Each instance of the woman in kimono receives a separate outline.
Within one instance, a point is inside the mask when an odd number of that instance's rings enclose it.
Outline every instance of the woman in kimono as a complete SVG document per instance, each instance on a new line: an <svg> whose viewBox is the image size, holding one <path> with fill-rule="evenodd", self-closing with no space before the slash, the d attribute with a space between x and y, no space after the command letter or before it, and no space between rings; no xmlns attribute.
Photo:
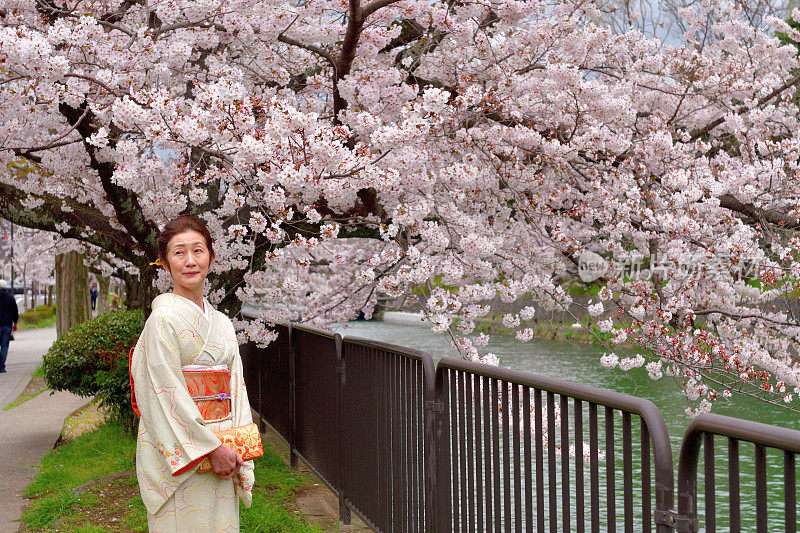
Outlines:
<svg viewBox="0 0 800 533"><path fill-rule="evenodd" d="M147 510L149 532L239 532L239 498L249 508L254 477L252 461L245 462L231 449L223 445L213 432L248 424L252 421L234 327L226 316L212 308L203 295L204 282L214 257L210 234L204 224L194 217L182 216L168 223L159 237L159 264L173 277L173 292L160 295L153 300L152 311L131 357L131 374L136 403L141 414L137 442L136 469L141 495ZM211 470L202 474L197 467L206 460L210 461Z"/></svg>

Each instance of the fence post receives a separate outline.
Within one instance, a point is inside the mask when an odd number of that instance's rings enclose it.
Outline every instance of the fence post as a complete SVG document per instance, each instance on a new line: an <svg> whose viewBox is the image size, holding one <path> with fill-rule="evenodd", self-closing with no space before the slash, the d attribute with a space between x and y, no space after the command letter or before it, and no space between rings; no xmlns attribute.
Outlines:
<svg viewBox="0 0 800 533"><path fill-rule="evenodd" d="M676 531L693 533L699 530L699 523L697 509L697 471L699 455L703 435L703 431L697 430L694 420L686 430L682 443L679 456L677 485L678 497L678 511L676 515Z"/></svg>
<svg viewBox="0 0 800 533"><path fill-rule="evenodd" d="M449 403L443 369L437 365L435 375L434 402L431 406L431 410L435 416L434 450L435 460L435 468L432 482L434 499L433 503L435 526L430 530L439 533L445 533L451 531L450 460L450 424L448 414Z"/></svg>
<svg viewBox="0 0 800 533"><path fill-rule="evenodd" d="M671 533L676 531L677 516L674 510L674 469L671 445L666 425L660 410L650 401L646 401L640 414L645 423L648 433L653 452L653 458L655 474L655 508L653 516L657 533Z"/></svg>
<svg viewBox="0 0 800 533"><path fill-rule="evenodd" d="M429 357L423 360L423 379L425 408L424 415L424 443L426 463L425 468L424 490L425 498L425 531L435 532L438 522L438 513L437 496L438 484L442 481L437 478L438 471L436 430L437 432L437 418L441 410L441 402L437 403L436 388L436 369L432 361Z"/></svg>
<svg viewBox="0 0 800 533"><path fill-rule="evenodd" d="M262 382L263 381L264 365L260 364L254 369L257 377L257 386L258 394L257 409L259 417L259 432L262 434L266 432L266 423L263 405ZM250 348L246 349L248 364L248 374L252 376L253 354L252 343L251 343L245 346Z"/></svg>
<svg viewBox="0 0 800 533"><path fill-rule="evenodd" d="M340 521L346 525L351 525L351 515L349 507L345 504L345 496L344 492L346 471L345 464L344 433L344 405L346 381L345 362L343 355L343 340L340 334L336 333L334 337L336 353L336 369L339 376L339 380L337 390L337 417L336 426L339 430L337 435L338 477L338 485L339 513Z"/></svg>
<svg viewBox="0 0 800 533"><path fill-rule="evenodd" d="M294 469L298 467L298 462L296 454L298 429L297 428L297 403L296 399L297 395L296 378L297 349L295 335L291 322L288 326L289 345L290 349L289 357L290 377L290 410L289 451L290 467Z"/></svg>

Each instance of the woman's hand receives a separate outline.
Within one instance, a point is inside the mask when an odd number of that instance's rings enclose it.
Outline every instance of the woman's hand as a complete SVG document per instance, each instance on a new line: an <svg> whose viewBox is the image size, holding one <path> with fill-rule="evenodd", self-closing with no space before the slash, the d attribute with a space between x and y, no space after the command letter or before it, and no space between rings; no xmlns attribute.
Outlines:
<svg viewBox="0 0 800 533"><path fill-rule="evenodd" d="M218 447L209 454L209 458L212 469L217 475L223 479L227 480L239 473L241 467L244 466L244 462L238 454L223 444Z"/></svg>

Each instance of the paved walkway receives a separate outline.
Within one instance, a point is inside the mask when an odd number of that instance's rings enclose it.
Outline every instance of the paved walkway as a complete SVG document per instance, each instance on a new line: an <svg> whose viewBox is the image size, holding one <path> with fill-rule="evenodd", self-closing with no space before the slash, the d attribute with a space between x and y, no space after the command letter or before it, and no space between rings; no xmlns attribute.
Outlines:
<svg viewBox="0 0 800 533"><path fill-rule="evenodd" d="M32 466L38 464L42 456L52 448L60 435L65 418L78 408L86 404L87 400L66 392L59 392L52 395L45 392L32 399L8 411L0 410L0 433L3 437L3 449L0 455L0 492L3 496L3 504L0 508L0 533L12 533L17 532L24 502L22 492L36 473ZM55 339L55 327L45 329L19 330L11 343L6 365L7 373L0 375L0 407L4 407L15 400L26 387L32 373L41 362L43 355Z"/></svg>
<svg viewBox="0 0 800 533"><path fill-rule="evenodd" d="M54 326L50 328L18 330L15 334L15 340L10 342L8 355L6 363L6 373L0 375L0 408L4 407L15 400L28 384L32 372L41 364L42 358L56 338L56 330Z"/></svg>

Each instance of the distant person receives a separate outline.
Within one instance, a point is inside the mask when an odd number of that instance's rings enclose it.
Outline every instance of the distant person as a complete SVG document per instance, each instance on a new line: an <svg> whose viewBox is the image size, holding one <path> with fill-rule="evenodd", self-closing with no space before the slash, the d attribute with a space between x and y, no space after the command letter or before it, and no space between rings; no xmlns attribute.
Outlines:
<svg viewBox="0 0 800 533"><path fill-rule="evenodd" d="M96 310L96 304L98 296L98 285L96 281L92 281L90 288L91 310L94 311Z"/></svg>
<svg viewBox="0 0 800 533"><path fill-rule="evenodd" d="M8 290L8 283L4 280L0 280L0 373L6 373L5 365L10 341L12 337L12 333L17 330L17 324L19 317L17 304L10 290Z"/></svg>
<svg viewBox="0 0 800 533"><path fill-rule="evenodd" d="M119 295L115 293L109 293L108 300L110 309L113 311L119 310L120 306L120 304Z"/></svg>

